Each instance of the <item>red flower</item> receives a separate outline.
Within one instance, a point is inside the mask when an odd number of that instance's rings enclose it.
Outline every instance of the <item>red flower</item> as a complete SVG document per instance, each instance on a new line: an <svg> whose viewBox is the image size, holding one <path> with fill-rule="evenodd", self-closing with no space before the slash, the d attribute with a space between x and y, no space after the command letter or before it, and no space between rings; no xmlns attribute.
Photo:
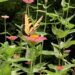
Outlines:
<svg viewBox="0 0 75 75"><path fill-rule="evenodd" d="M16 40L17 38L17 36L6 36L7 39L12 40Z"/></svg>
<svg viewBox="0 0 75 75"><path fill-rule="evenodd" d="M26 40L33 42L42 42L43 40L47 40L47 38L42 36L36 35L32 35L28 36L25 36Z"/></svg>
<svg viewBox="0 0 75 75"><path fill-rule="evenodd" d="M23 2L30 4L35 1L33 0L23 0Z"/></svg>
<svg viewBox="0 0 75 75"><path fill-rule="evenodd" d="M58 70L61 70L65 67L63 66L56 66L57 71Z"/></svg>

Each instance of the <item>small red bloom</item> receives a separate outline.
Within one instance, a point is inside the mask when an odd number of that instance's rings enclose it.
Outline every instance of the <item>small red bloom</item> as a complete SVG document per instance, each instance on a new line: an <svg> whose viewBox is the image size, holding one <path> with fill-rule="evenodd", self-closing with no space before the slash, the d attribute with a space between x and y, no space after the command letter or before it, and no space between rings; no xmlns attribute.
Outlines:
<svg viewBox="0 0 75 75"><path fill-rule="evenodd" d="M64 66L56 66L57 71L58 70L60 70L64 69Z"/></svg>
<svg viewBox="0 0 75 75"><path fill-rule="evenodd" d="M32 35L28 36L25 36L26 40L33 42L42 42L43 40L47 40L47 38L42 36L36 35Z"/></svg>
<svg viewBox="0 0 75 75"><path fill-rule="evenodd" d="M12 40L16 40L17 38L17 36L6 36L7 39Z"/></svg>
<svg viewBox="0 0 75 75"><path fill-rule="evenodd" d="M23 0L23 2L30 4L35 1L33 0Z"/></svg>
<svg viewBox="0 0 75 75"><path fill-rule="evenodd" d="M32 63L30 61L26 61L28 62L26 62L24 63L28 65Z"/></svg>

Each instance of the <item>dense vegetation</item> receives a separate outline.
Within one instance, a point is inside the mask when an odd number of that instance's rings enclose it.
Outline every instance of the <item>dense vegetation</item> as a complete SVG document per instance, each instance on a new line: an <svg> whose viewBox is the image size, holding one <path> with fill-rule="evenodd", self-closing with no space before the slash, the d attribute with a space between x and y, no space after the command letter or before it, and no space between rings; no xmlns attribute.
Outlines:
<svg viewBox="0 0 75 75"><path fill-rule="evenodd" d="M0 75L25 75L23 74L32 75L36 74L41 75L75 75L75 55L74 51L75 47L75 1L73 0L0 0Z"/></svg>

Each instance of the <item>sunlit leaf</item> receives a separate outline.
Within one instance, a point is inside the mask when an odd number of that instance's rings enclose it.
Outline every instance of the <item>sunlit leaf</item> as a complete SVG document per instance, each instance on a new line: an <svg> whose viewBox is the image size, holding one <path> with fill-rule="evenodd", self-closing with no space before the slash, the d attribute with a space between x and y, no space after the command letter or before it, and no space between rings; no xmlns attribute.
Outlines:
<svg viewBox="0 0 75 75"><path fill-rule="evenodd" d="M63 24L66 28L71 29L75 27L75 25L71 23L70 22L73 18L75 15L75 14L65 19L61 17L57 19L59 20L61 24Z"/></svg>
<svg viewBox="0 0 75 75"><path fill-rule="evenodd" d="M67 73L67 71L69 71L71 67L75 67L75 64L68 64L64 66L64 70L63 68L60 73L62 74L62 75Z"/></svg>
<svg viewBox="0 0 75 75"><path fill-rule="evenodd" d="M47 51L42 51L42 54L45 55L52 55L56 54L52 51L49 51L45 50Z"/></svg>
<svg viewBox="0 0 75 75"><path fill-rule="evenodd" d="M45 75L59 75L59 73L57 72L53 72L46 70L43 71L48 74Z"/></svg>
<svg viewBox="0 0 75 75"><path fill-rule="evenodd" d="M4 64L2 68L0 68L0 74L3 75L11 75L11 69L9 64L5 63Z"/></svg>
<svg viewBox="0 0 75 75"><path fill-rule="evenodd" d="M33 66L33 72L39 72L40 70L44 70L45 68L46 63L40 63Z"/></svg>
<svg viewBox="0 0 75 75"><path fill-rule="evenodd" d="M56 28L58 27L52 26L52 32L59 38L63 38L69 34L73 33L74 31L75 33L75 29L67 30L63 30Z"/></svg>
<svg viewBox="0 0 75 75"><path fill-rule="evenodd" d="M8 0L0 0L0 2L3 2Z"/></svg>

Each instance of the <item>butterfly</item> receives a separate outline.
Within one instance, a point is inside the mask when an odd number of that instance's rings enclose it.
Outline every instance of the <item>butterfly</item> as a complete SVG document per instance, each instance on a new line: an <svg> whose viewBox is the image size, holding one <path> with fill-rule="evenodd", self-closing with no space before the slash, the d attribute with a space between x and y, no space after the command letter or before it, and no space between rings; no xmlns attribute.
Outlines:
<svg viewBox="0 0 75 75"><path fill-rule="evenodd" d="M36 21L34 25L33 26L29 16L28 16L26 13L24 17L25 17L24 21L25 19L24 26L24 32L28 35L34 34L36 30L40 25L41 20L42 22L43 16L42 16Z"/></svg>

